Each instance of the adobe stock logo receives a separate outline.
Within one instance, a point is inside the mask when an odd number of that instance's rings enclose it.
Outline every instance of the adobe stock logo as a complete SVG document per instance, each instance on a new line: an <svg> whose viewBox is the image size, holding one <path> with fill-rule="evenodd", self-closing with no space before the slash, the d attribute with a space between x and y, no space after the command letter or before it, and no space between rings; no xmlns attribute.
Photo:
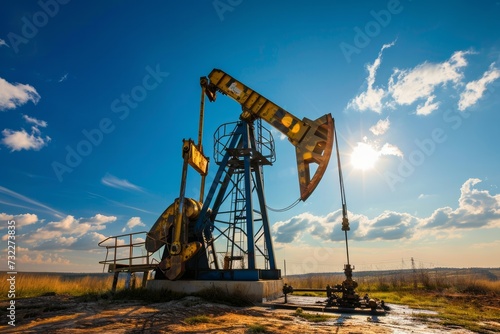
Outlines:
<svg viewBox="0 0 500 334"><path fill-rule="evenodd" d="M231 12L244 1L242 0L213 0L212 4L220 20L220 21L224 21L224 13L229 12Z"/></svg>
<svg viewBox="0 0 500 334"><path fill-rule="evenodd" d="M340 43L339 46L347 62L350 63L352 59L351 58L353 54L359 54L361 50L369 45L372 39L380 35L382 29L389 25L394 15L400 14L402 12L403 8L399 0L389 0L387 4L387 8L379 11L371 10L370 13L374 20L371 20L365 24L363 29L357 26L356 25L353 29L355 33L353 40L354 45L344 42Z"/></svg>
<svg viewBox="0 0 500 334"><path fill-rule="evenodd" d="M21 35L17 34L13 32L9 32L7 36L11 46L15 53L19 53L19 45L28 43L32 39L36 37L39 32L39 29L45 27L49 23L50 19L55 17L59 13L60 5L67 5L71 0L49 0L45 1L41 0L37 2L41 9L33 14L30 18L25 15L21 19L23 24L21 28Z"/></svg>
<svg viewBox="0 0 500 334"><path fill-rule="evenodd" d="M54 172L59 182L63 182L63 176L67 173L71 173L83 162L84 158L88 156L93 152L94 148L101 145L106 135L112 133L116 128L116 121L114 122L112 118L107 117L103 117L98 123L96 127L90 130L84 129L81 132L84 138L79 141L74 147L66 144L66 156L64 162L53 161L51 165ZM135 86L131 89L129 94L122 94L111 102L110 108L113 113L117 115L118 119L122 121L126 119L130 114L131 110L137 108L141 102L147 98L148 94L159 86L170 73L160 71L160 65L156 65L156 68L147 65L145 69L147 73L143 78L141 84Z"/></svg>

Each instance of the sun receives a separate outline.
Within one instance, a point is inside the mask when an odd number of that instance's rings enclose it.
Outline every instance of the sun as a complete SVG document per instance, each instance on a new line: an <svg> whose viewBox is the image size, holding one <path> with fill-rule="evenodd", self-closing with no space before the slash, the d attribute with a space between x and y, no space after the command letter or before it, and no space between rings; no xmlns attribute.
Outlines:
<svg viewBox="0 0 500 334"><path fill-rule="evenodd" d="M357 146L353 150L351 154L351 164L355 169L364 170L368 170L373 168L379 157L379 152L370 145L366 143L358 142Z"/></svg>

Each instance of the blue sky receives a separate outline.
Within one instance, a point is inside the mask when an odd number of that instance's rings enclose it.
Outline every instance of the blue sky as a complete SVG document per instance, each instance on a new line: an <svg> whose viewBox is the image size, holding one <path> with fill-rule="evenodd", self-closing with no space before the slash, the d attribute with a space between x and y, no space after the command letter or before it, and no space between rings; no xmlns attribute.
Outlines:
<svg viewBox="0 0 500 334"><path fill-rule="evenodd" d="M349 233L351 260L358 270L408 267L412 256L419 266L497 267L500 254L500 196L498 111L500 106L500 2L360 1L355 2L323 1L270 2L241 0L191 1L115 1L41 0L3 3L0 18L0 229L6 246L7 221L16 220L17 270L94 272L102 269L98 262L104 255L96 244L109 235L148 230L163 211L178 195L182 163L181 150L182 138L197 138L200 88L199 77L208 75L213 68L220 68L300 118L315 119L329 112L334 116L339 141L351 228ZM341 271L345 258L340 212L341 206L336 162L332 160L322 182L308 200L283 213L270 212L275 250L280 265L286 258L288 274L315 271ZM277 162L265 169L266 197L269 207L285 208L299 197L294 148L275 131ZM205 153L211 157L214 130L221 124L238 120L240 105L221 95L215 103L207 104L204 134ZM190 174L186 195L197 198L199 180ZM208 181L215 175L215 164L211 166ZM7 268L4 252L0 269Z"/></svg>

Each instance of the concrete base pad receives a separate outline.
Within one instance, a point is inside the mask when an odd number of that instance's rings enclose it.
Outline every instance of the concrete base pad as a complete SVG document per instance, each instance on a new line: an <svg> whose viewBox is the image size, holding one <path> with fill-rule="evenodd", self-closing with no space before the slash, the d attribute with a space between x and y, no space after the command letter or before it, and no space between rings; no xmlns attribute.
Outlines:
<svg viewBox="0 0 500 334"><path fill-rule="evenodd" d="M229 294L236 293L245 295L250 300L253 302L264 302L267 300L272 300L282 296L283 280L279 279L277 280L241 281L222 281L182 280L178 281L162 280L148 280L146 284L146 289L159 290L169 290L175 292L190 294L215 287L221 289Z"/></svg>

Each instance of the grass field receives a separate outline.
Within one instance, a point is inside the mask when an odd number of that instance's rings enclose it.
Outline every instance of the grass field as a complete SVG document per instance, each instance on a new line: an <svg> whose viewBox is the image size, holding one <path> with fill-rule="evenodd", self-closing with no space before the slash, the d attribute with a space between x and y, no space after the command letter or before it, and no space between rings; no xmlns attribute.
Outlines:
<svg viewBox="0 0 500 334"><path fill-rule="evenodd" d="M387 303L407 305L412 308L432 310L438 312L438 316L419 313L418 317L425 321L432 322L438 321L442 325L453 327L458 326L479 333L495 333L499 331L500 327L500 269L443 269L428 270L408 270L380 272L359 273L359 277L355 277L359 285L356 290L361 296L367 293L373 298L383 300ZM343 275L321 274L313 274L288 277L284 281L295 288L325 288L327 284L340 284L344 279Z"/></svg>
<svg viewBox="0 0 500 334"><path fill-rule="evenodd" d="M24 273L18 272L16 276L15 293L16 298L22 298L42 296L48 294L66 294L74 296L81 296L89 294L97 294L104 293L110 290L112 285L113 276L106 274L76 274L54 273ZM5 300L8 298L9 284L8 280L0 280L0 300ZM123 279L117 288L122 289L124 285ZM4 273L3 277L7 276Z"/></svg>
<svg viewBox="0 0 500 334"><path fill-rule="evenodd" d="M387 303L408 305L412 308L433 310L438 312L438 316L418 315L423 321L434 322L439 321L441 325L463 327L478 333L490 333L499 331L500 325L500 269L435 269L429 270L356 273L354 279L360 284L356 290L361 295L367 293L373 298L381 299ZM16 299L55 294L63 294L82 297L92 300L103 298L110 298L113 276L112 274L17 273L16 278ZM296 288L325 288L327 284L333 285L341 283L344 278L343 274L309 274L285 277L284 282ZM146 301L158 302L158 294L150 295L141 289L124 291L124 275L120 275L117 294L112 298L131 299L141 298ZM8 280L0 280L0 300L8 300L9 284ZM176 299L182 296L171 294L162 297ZM223 296L215 296L207 295L202 297L215 300Z"/></svg>
<svg viewBox="0 0 500 334"><path fill-rule="evenodd" d="M447 268L439 269L398 270L388 271L375 271L354 273L354 279L358 282L359 286L357 290L362 290L365 292L376 292L416 290L433 291L451 291L469 293L482 293L491 292L500 294L500 268L494 268L490 269L482 268L461 269ZM346 277L339 273L335 274L327 273L320 274L309 274L288 276L283 280L287 283L297 288L324 288L328 284L340 284Z"/></svg>

